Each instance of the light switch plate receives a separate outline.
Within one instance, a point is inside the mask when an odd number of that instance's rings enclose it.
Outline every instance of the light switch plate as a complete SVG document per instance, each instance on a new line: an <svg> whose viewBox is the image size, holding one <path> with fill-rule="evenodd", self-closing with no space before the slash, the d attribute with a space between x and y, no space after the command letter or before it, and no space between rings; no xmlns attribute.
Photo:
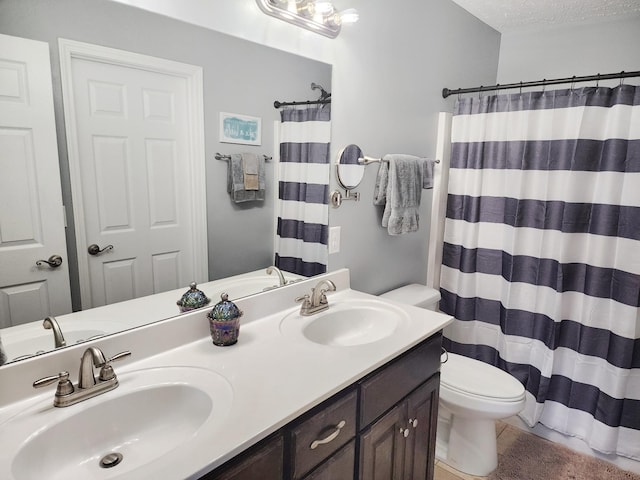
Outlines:
<svg viewBox="0 0 640 480"><path fill-rule="evenodd" d="M338 253L340 250L340 246L341 226L336 226L334 227L330 227L329 232L329 254Z"/></svg>

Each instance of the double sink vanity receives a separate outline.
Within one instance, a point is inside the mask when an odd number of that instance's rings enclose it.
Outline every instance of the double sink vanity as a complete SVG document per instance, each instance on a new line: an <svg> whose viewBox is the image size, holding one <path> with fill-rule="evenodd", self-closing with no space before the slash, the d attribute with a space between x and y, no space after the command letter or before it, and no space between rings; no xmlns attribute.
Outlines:
<svg viewBox="0 0 640 480"><path fill-rule="evenodd" d="M205 479L244 480L315 479L432 478L433 472L442 328L451 321L450 316L402 305L349 289L349 271L345 269L235 301L243 313L238 344L222 348L212 345L206 314L210 308L193 311L173 318L6 365L0 371L0 478L7 480L56 479ZM53 407L59 373L70 372L69 381L76 387L82 357L82 382L91 382L91 372L97 385L112 374L117 378L117 387L62 408ZM336 291L327 291L328 308L304 316L297 301L317 288L333 285ZM50 385L34 390L33 381L48 377ZM105 375L103 359L120 358Z"/></svg>

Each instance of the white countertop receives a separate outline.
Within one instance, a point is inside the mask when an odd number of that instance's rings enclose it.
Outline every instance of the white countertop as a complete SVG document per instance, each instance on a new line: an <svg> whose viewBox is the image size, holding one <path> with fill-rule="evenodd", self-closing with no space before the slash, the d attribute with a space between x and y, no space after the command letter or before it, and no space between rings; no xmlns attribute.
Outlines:
<svg viewBox="0 0 640 480"><path fill-rule="evenodd" d="M99 478L142 479L146 478L195 479L215 468L341 390L442 329L452 319L445 315L409 306L394 304L406 313L406 319L393 334L381 341L352 347L333 347L320 345L281 331L280 325L283 318L300 310L292 299L316 284L319 279L315 278L296 285L251 297L236 303L245 311L238 344L227 347L214 347L208 334L205 312L195 312L181 319L173 319L140 329L91 343L102 348L106 355L114 355L122 345L131 344L132 360L114 364L117 375L134 374L138 370L155 367L192 366L213 370L229 381L233 397L230 411L212 419L199 429L196 440L152 462L141 469L127 471L125 462L111 470L102 470ZM10 464L17 448L4 448L13 441L2 436L2 424L34 405L50 405L56 386L47 387L45 393L30 392L25 385L40 377L52 374L69 364L77 364L78 354L89 344L71 348L47 355L48 363L26 360L22 369L5 373L9 367L0 370L0 383L4 389L7 381L20 382L22 386L17 396L0 396L0 478L11 480ZM324 276L335 280L339 291L327 294L330 306L356 299L381 299L348 289L348 270ZM117 395L120 388L103 395L63 409L50 408L53 417L61 410L88 408L108 395ZM192 331L183 340L170 329L180 329L179 320L185 321L182 330ZM167 350L168 334L176 342L185 342ZM157 343L161 351L155 352L147 343ZM261 311L269 312L261 318L256 313Z"/></svg>

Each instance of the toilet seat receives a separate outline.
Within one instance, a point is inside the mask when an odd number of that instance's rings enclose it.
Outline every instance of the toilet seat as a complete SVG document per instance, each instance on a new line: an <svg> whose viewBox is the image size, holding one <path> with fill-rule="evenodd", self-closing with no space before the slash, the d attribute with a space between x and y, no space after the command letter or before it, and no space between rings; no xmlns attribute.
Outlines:
<svg viewBox="0 0 640 480"><path fill-rule="evenodd" d="M479 399L487 399L493 402L520 402L524 398L525 390L521 383L512 376L496 367L477 360L453 353L448 353L448 360L441 367L441 386L458 394Z"/></svg>

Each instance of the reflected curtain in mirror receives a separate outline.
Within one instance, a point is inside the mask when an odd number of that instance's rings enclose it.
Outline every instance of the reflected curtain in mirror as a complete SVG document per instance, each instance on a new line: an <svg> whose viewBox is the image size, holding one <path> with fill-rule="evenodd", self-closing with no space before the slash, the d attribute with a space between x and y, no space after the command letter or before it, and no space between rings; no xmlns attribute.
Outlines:
<svg viewBox="0 0 640 480"><path fill-rule="evenodd" d="M326 272L328 257L328 202L329 180L330 106L322 106L302 109L285 109L281 111L279 185L277 231L275 265L283 270L306 276L312 276Z"/></svg>

